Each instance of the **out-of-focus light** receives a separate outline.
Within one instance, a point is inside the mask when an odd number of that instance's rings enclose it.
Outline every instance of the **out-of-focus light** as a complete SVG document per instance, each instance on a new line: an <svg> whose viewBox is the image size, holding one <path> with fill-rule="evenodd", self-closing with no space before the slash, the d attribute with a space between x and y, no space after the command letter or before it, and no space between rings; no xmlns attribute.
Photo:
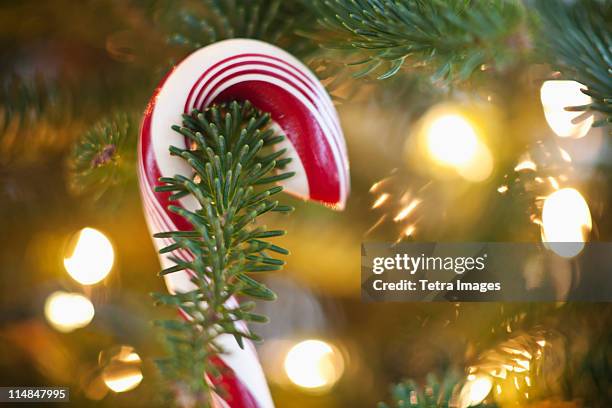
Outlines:
<svg viewBox="0 0 612 408"><path fill-rule="evenodd" d="M444 107L436 107L425 118L423 130L425 139L425 145L429 154L433 161L443 166L453 168L457 173L468 181L477 182L487 179L493 170L493 158L488 147L480 139L473 125L455 109Z"/></svg>
<svg viewBox="0 0 612 408"><path fill-rule="evenodd" d="M472 159L464 165L457 167L458 174L468 181L477 182L484 181L491 175L493 168L493 158L487 146L479 142L477 146L475 154Z"/></svg>
<svg viewBox="0 0 612 408"><path fill-rule="evenodd" d="M581 122L577 123L572 122L579 116L584 114L584 112L574 112L565 110L566 107L586 105L592 102L591 97L581 92L581 90L587 88L576 81L564 80L552 80L544 82L541 88L540 94L546 120L553 131L560 137L566 137L579 138L585 136L593 124L594 118L591 114Z"/></svg>
<svg viewBox="0 0 612 408"><path fill-rule="evenodd" d="M410 215L413 211L421 202L421 200L417 198L415 198L407 205L401 209L399 213L395 216L393 220L396 222L402 221L403 220Z"/></svg>
<svg viewBox="0 0 612 408"><path fill-rule="evenodd" d="M333 346L323 341L310 339L303 341L297 344L290 349L285 358L284 365L285 371L291 382L300 387L313 390L325 390L331 388L338 380L342 376L344 369L344 361L340 352Z"/></svg>
<svg viewBox="0 0 612 408"><path fill-rule="evenodd" d="M542 239L547 245L552 250L559 255L568 258L575 256L581 252L585 242L592 227L592 221L590 211L588 205L582 195L576 190L572 188L564 188L551 194L545 199L542 211Z"/></svg>
<svg viewBox="0 0 612 408"><path fill-rule="evenodd" d="M480 404L489 394L492 388L493 384L491 380L488 376L479 376L473 375L466 382L461 390L459 398L459 406L462 408L466 408Z"/></svg>
<svg viewBox="0 0 612 408"><path fill-rule="evenodd" d="M103 368L102 377L105 384L109 389L117 393L129 391L137 387L141 382L143 378L141 367L141 359L131 346L121 346L113 352L106 356L107 353L101 353L100 360L106 360Z"/></svg>
<svg viewBox="0 0 612 408"><path fill-rule="evenodd" d="M428 149L432 157L441 164L452 166L462 166L468 163L474 158L478 144L478 139L474 130L470 123L458 114L445 114L433 119L427 130L427 143Z"/></svg>
<svg viewBox="0 0 612 408"><path fill-rule="evenodd" d="M537 166L531 159L527 158L526 158L522 160L515 166L514 171L518 172L523 171L535 171L537 170Z"/></svg>
<svg viewBox="0 0 612 408"><path fill-rule="evenodd" d="M85 228L80 231L73 253L69 257L64 259L64 265L70 276L78 282L84 285L91 285L99 282L107 276L113 265L114 257L114 253L112 245L108 238L98 230L91 228Z"/></svg>
<svg viewBox="0 0 612 408"><path fill-rule="evenodd" d="M57 291L48 296L45 303L44 310L45 316L48 322L57 330L63 332L70 332L76 329L87 326L93 318L95 313L94 307L88 298L80 294Z"/></svg>
<svg viewBox="0 0 612 408"><path fill-rule="evenodd" d="M390 195L391 194L385 193L383 193L378 197L372 206L373 209L377 208L381 206L389 199Z"/></svg>

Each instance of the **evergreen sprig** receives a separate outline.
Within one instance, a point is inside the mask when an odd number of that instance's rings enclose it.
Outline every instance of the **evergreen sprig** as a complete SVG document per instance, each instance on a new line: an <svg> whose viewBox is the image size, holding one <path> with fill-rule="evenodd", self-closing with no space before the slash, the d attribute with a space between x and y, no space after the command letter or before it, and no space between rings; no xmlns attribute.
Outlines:
<svg viewBox="0 0 612 408"><path fill-rule="evenodd" d="M407 64L412 67L427 66L433 69L432 79L448 81L467 79L473 72L484 64L501 68L513 62L518 54L522 53L530 44L521 29L524 18L523 8L519 1L506 0L471 1L467 0L414 0L410 1L392 0L315 0L314 6L320 16L319 21L326 31L311 36L327 47L358 51L359 59L348 65L366 65L356 76L363 76L376 73L379 79L391 77Z"/></svg>
<svg viewBox="0 0 612 408"><path fill-rule="evenodd" d="M295 55L304 55L315 49L309 41L295 34L297 28L310 26L316 21L313 13L299 1L265 0L253 0L246 2L231 0L198 0L184 3L178 11L172 6L166 16L167 24L171 27L170 42L194 50L221 40L232 38L250 38L259 39L279 46Z"/></svg>
<svg viewBox="0 0 612 408"><path fill-rule="evenodd" d="M23 75L11 71L0 80L0 163L4 164L18 160L22 162L33 161L40 158L42 153L58 152L70 139L70 133L66 130L71 122L71 101L65 91L52 81L45 79L41 74Z"/></svg>
<svg viewBox="0 0 612 408"><path fill-rule="evenodd" d="M572 110L590 110L602 112L605 118L595 122L594 127L612 123L612 36L610 25L612 18L612 2L607 1L587 0L572 2L555 2L540 0L536 3L541 18L542 26L540 31L542 48L552 57L554 65L560 70L564 77L580 82L588 88L582 92L592 97L593 103L583 106L571 107Z"/></svg>
<svg viewBox="0 0 612 408"><path fill-rule="evenodd" d="M457 390L459 382L459 377L451 372L445 376L441 382L433 373L428 375L426 381L426 385L422 387L412 380L407 380L391 386L391 394L394 404L390 406L383 402L378 403L377 408L448 408L457 406L453 400L453 396ZM496 405L486 405L480 404L473 407L488 408L494 408Z"/></svg>
<svg viewBox="0 0 612 408"><path fill-rule="evenodd" d="M135 145L138 132L138 128L134 119L125 113L118 113L107 119L103 119L97 122L76 141L69 158L69 181L71 189L78 194L84 194L96 200L111 189L127 186L135 178L136 152Z"/></svg>
<svg viewBox="0 0 612 408"><path fill-rule="evenodd" d="M254 303L249 301L230 307L227 300L238 294L265 300L275 300L275 293L249 275L282 269L284 262L273 254L288 255L287 250L271 243L267 239L283 235L283 230L268 230L264 227L254 225L259 216L270 211L291 212L293 207L282 205L272 197L282 191L282 187L269 185L293 176L293 172L281 172L290 159L284 157L285 149L275 150L273 146L285 139L270 128L270 116L255 109L248 102L234 102L215 106L183 116L183 125L172 127L190 142L188 150L170 146L171 154L181 158L193 168L193 177L175 176L160 179L165 184L156 191L172 192L171 201L191 194L197 200L199 208L193 211L179 206L169 206L169 210L181 216L191 224L192 230L155 234L156 238L171 238L173 243L159 252L167 255L176 265L159 272L163 275L188 270L195 286L194 290L184 293L153 295L158 303L180 308L189 318L185 320L168 320L157 322L168 332L169 357L159 361L159 366L165 377L185 386L200 400L205 401L211 388L202 373L215 377L220 374L211 360L224 351L217 343L218 336L232 334L242 348L243 339L259 340L259 336L236 327L235 321L264 323L268 318L253 312ZM189 261L176 255L176 250L188 252L193 259Z"/></svg>
<svg viewBox="0 0 612 408"><path fill-rule="evenodd" d="M11 73L4 78L0 90L0 103L3 113L2 130L5 130L13 118L20 120L21 127L31 121L35 120L55 106L60 96L60 91L40 75L29 78L15 73Z"/></svg>

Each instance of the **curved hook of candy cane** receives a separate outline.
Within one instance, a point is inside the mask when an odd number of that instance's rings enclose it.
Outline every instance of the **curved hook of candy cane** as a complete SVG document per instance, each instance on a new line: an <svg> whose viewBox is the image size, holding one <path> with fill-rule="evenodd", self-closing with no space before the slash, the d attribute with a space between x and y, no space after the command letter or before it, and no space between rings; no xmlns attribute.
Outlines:
<svg viewBox="0 0 612 408"><path fill-rule="evenodd" d="M170 193L154 192L160 177L171 177L177 174L191 177L191 168L179 158L169 155L168 148L171 144L183 149L187 144L182 136L171 130L171 126L181 122L181 114L190 112L194 108L203 109L211 103L230 100L248 100L259 109L270 113L278 132L287 136L284 146L293 160L286 170L295 171L297 176L284 182L286 191L302 198L320 202L333 208L342 209L345 205L349 190L348 162L345 144L337 115L329 97L316 77L299 61L277 47L255 40L234 39L220 42L194 52L173 69L160 84L146 109L141 130L139 150L139 171L141 191L148 226L152 233L191 229L190 225L178 215L167 211ZM221 378L207 380L214 384L222 384L229 392L224 396L213 395L215 406L234 408L272 408L273 403L252 343L245 341L245 349L240 349L232 336L221 337L223 349L229 351L215 360L221 371ZM195 289L187 270L164 276L169 292L183 292ZM198 205L192 196L181 198L180 203L185 209L196 210ZM186 260L190 259L190 252L177 250L172 254ZM169 240L160 239L155 242L158 250L170 244ZM163 255L159 260L165 269L173 264ZM245 322L238 322L242 329L247 330Z"/></svg>
<svg viewBox="0 0 612 408"><path fill-rule="evenodd" d="M171 125L179 123L181 113L189 113L194 107L201 110L212 103L233 100L249 100L255 107L270 114L280 133L286 135L286 140L277 148L288 148L288 156L293 159L286 170L295 172L296 176L283 182L286 192L307 200L316 201L335 209L343 209L349 194L350 182L347 150L337 113L327 93L320 82L312 72L294 57L277 47L257 40L233 39L219 42L196 51L183 60L169 75L152 104L155 110L152 127L153 139L166 141L153 146L157 157L168 156L167 147L168 142L180 139L181 135L169 135ZM168 160L159 160L160 171L165 174L176 166L175 161L180 159L168 157Z"/></svg>

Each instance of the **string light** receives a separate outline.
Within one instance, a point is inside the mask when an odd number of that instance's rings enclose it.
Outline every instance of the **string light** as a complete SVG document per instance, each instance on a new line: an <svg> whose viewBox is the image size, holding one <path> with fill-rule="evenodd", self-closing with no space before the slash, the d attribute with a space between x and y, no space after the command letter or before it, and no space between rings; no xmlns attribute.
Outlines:
<svg viewBox="0 0 612 408"><path fill-rule="evenodd" d="M434 108L425 115L423 129L427 151L432 160L442 166L453 168L460 176L469 181L476 182L483 181L489 177L493 169L493 158L488 148L479 137L473 125L462 115L456 110L443 106Z"/></svg>
<svg viewBox="0 0 612 408"><path fill-rule="evenodd" d="M61 332L70 332L88 325L93 319L95 312L94 307L90 300L84 296L76 293L70 293L61 291L57 291L48 296L45 302L44 311L47 321L57 330Z"/></svg>
<svg viewBox="0 0 612 408"><path fill-rule="evenodd" d="M575 123L578 117L584 114L584 112L575 112L566 110L567 107L586 105L592 102L591 97L580 91L587 88L575 81L565 80L552 80L550 81L545 81L541 87L540 94L546 120L551 129L560 137L567 138L565 137L579 138L585 136L593 124L594 118L592 114L583 120Z"/></svg>
<svg viewBox="0 0 612 408"><path fill-rule="evenodd" d="M461 390L459 398L459 406L462 408L467 408L481 403L489 394L493 386L493 383L490 377L483 375L471 375L466 382Z"/></svg>
<svg viewBox="0 0 612 408"><path fill-rule="evenodd" d="M568 258L578 255L583 249L588 233L592 228L592 223L590 211L588 205L582 195L576 190L572 188L566 188L556 191L546 197L542 211L542 239L547 245L552 250L559 255Z"/></svg>
<svg viewBox="0 0 612 408"><path fill-rule="evenodd" d="M333 346L323 341L310 339L303 341L295 345L290 349L285 358L284 365L285 371L290 381L296 385L303 388L317 391L330 389L337 382L342 375L344 370L344 361L340 352Z"/></svg>
<svg viewBox="0 0 612 408"><path fill-rule="evenodd" d="M106 362L103 368L102 377L105 385L111 390L117 393L129 391L137 387L141 382L143 378L141 367L141 359L131 346L121 346L108 353L101 353L100 358L101 363Z"/></svg>
<svg viewBox="0 0 612 408"><path fill-rule="evenodd" d="M114 253L112 245L108 238L104 234L97 230L92 228L84 228L79 232L76 244L72 253L69 257L64 259L64 265L70 276L78 282L84 285L91 285L99 282L107 276L113 266L114 258Z"/></svg>
<svg viewBox="0 0 612 408"><path fill-rule="evenodd" d="M465 165L474 159L477 150L478 140L475 132L471 125L462 117L457 114L446 114L436 118L431 122L427 131L427 145L430 153L433 158L440 163L456 167L460 167Z"/></svg>

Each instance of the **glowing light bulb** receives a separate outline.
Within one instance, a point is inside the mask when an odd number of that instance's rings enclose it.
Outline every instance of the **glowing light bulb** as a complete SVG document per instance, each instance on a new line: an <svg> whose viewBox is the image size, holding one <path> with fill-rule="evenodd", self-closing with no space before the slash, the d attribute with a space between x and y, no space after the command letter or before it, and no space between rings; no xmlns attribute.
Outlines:
<svg viewBox="0 0 612 408"><path fill-rule="evenodd" d="M484 181L491 175L493 168L493 158L487 146L479 142L472 160L463 165L456 168L458 174L468 181L477 182Z"/></svg>
<svg viewBox="0 0 612 408"><path fill-rule="evenodd" d="M471 125L462 116L455 114L444 114L434 119L429 126L427 133L427 145L430 153L435 160L442 164L453 166L461 166L470 162L475 155L478 144L478 140L475 132Z"/></svg>
<svg viewBox="0 0 612 408"><path fill-rule="evenodd" d="M459 113L456 108L440 106L433 109L426 115L423 128L425 139L425 145L430 156L437 163L443 166L453 168L460 176L469 181L476 182L483 181L489 177L493 169L493 158L488 148L479 138L475 129L469 121Z"/></svg>
<svg viewBox="0 0 612 408"><path fill-rule="evenodd" d="M542 211L542 239L547 245L552 250L559 255L568 258L575 256L581 252L584 246L588 233L592 228L592 221L590 211L588 205L582 195L576 190L572 188L564 188L551 194L545 199Z"/></svg>
<svg viewBox="0 0 612 408"><path fill-rule="evenodd" d="M141 368L141 359L131 346L121 346L109 352L104 352L100 354L100 362L105 364L102 373L102 378L106 386L111 390L117 393L129 391L137 387L143 379Z"/></svg>
<svg viewBox="0 0 612 408"><path fill-rule="evenodd" d="M339 351L331 345L325 342L318 340L305 340L292 347L286 355L284 365L285 371L290 381L300 387L313 390L325 390L331 388L338 380L342 376L344 369L344 361Z"/></svg>
<svg viewBox="0 0 612 408"><path fill-rule="evenodd" d="M98 230L91 228L85 228L80 231L75 248L71 256L64 259L64 265L67 271L73 279L84 285L91 285L99 282L107 276L113 265L114 257L114 253L112 245L108 238Z"/></svg>
<svg viewBox="0 0 612 408"><path fill-rule="evenodd" d="M466 408L480 404L489 394L492 388L493 384L491 380L488 376L481 376L471 375L461 390L459 398L459 408Z"/></svg>
<svg viewBox="0 0 612 408"><path fill-rule="evenodd" d="M76 329L84 327L88 325L94 317L95 313L94 307L88 298L80 294L57 291L48 296L45 302L44 311L47 321L57 330L61 332L70 332Z"/></svg>
<svg viewBox="0 0 612 408"><path fill-rule="evenodd" d="M576 81L562 80L552 80L550 81L545 81L541 87L540 94L546 120L551 129L560 137L566 137L579 138L585 136L593 124L594 119L593 115L590 115L582 121L578 123L573 123L574 120L585 112L573 112L565 110L566 107L586 105L592 102L591 97L581 92L581 90L587 88Z"/></svg>

